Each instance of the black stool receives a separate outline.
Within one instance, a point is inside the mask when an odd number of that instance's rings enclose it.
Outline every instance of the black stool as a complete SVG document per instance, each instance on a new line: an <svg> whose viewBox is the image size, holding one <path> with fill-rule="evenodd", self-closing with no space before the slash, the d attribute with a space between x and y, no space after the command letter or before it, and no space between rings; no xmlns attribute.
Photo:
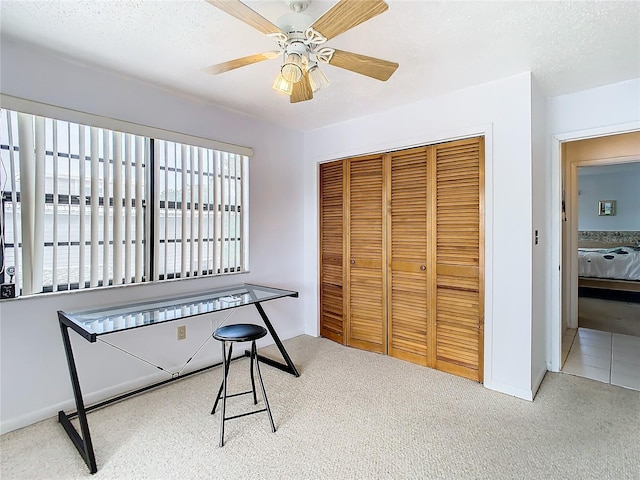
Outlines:
<svg viewBox="0 0 640 480"><path fill-rule="evenodd" d="M223 357L224 372L222 383L212 410L210 414L214 414L220 399L222 399L221 426L220 431L220 447L224 446L224 421L266 411L268 414L272 432L276 431L266 394L260 370L256 347L256 341L267 334L267 330L262 326L251 324L235 324L217 328L212 337L221 342ZM250 365L250 371L252 390L227 396L227 378L231 361L232 351L234 342L246 342L251 340ZM245 413L229 417L225 417L226 398L253 393L254 405L257 405L257 400L254 377L254 361L260 384L262 394L266 408ZM226 350L226 343L229 342L228 356Z"/></svg>

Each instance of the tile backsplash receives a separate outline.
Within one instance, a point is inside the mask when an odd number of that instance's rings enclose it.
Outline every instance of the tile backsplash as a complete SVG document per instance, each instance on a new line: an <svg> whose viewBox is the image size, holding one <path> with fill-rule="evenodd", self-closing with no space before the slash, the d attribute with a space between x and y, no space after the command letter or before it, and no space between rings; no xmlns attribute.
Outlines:
<svg viewBox="0 0 640 480"><path fill-rule="evenodd" d="M578 231L578 241L589 241L605 243L615 243L617 244L626 243L630 245L640 245L640 231Z"/></svg>

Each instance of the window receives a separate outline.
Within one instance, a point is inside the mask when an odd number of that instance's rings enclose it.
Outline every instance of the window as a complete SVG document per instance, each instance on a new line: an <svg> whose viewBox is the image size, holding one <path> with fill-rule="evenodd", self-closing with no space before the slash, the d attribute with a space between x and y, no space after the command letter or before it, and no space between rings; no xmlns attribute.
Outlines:
<svg viewBox="0 0 640 480"><path fill-rule="evenodd" d="M247 169L246 157L239 155L159 140L154 142L154 150L156 189L159 193L156 208L156 244L159 251L154 266L155 278L162 279L207 274L218 274L238 272L242 270L243 248L242 233L243 195L247 194L243 187Z"/></svg>
<svg viewBox="0 0 640 480"><path fill-rule="evenodd" d="M244 207L248 202L248 157L240 154L11 111L0 110L0 158L2 165L0 219L0 283L13 280L24 294L206 275L218 275L246 271L246 246L248 221ZM9 267L15 267L15 277L11 278L6 274Z"/></svg>

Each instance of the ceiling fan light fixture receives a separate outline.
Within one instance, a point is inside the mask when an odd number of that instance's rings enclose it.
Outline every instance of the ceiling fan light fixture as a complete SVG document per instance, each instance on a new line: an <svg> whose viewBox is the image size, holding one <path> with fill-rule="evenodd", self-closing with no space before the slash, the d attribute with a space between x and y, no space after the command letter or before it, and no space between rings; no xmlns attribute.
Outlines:
<svg viewBox="0 0 640 480"><path fill-rule="evenodd" d="M255 54L213 65L202 70L207 73L215 75L283 55L280 71L273 84L274 89L288 94L291 103L298 103L313 99L313 93L329 85L329 81L325 74L318 68L318 63L325 63L381 81L387 81L398 67L398 63L323 46L326 42L384 12L389 8L385 0L339 0L328 10L315 20L310 16L302 13L313 0L285 0L290 6L292 13L282 15L275 24L244 3L245 0L205 0L214 6L275 40L278 47L278 51Z"/></svg>
<svg viewBox="0 0 640 480"><path fill-rule="evenodd" d="M286 60L281 69L281 73L283 78L287 81L293 84L298 82L302 79L303 73L302 66L303 68L302 58L300 54L296 53L291 53L286 56Z"/></svg>
<svg viewBox="0 0 640 480"><path fill-rule="evenodd" d="M291 95L293 88L293 84L285 79L283 75L279 73L276 77L273 85L273 89L280 92L284 93L288 95Z"/></svg>
<svg viewBox="0 0 640 480"><path fill-rule="evenodd" d="M326 75L319 68L317 63L309 68L308 73L309 82L312 90L314 93L320 89L328 86L330 82Z"/></svg>

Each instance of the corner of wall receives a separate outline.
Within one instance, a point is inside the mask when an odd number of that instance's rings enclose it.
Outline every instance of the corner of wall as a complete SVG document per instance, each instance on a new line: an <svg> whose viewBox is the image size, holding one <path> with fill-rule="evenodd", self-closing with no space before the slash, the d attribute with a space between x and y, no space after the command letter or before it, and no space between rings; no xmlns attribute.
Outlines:
<svg viewBox="0 0 640 480"><path fill-rule="evenodd" d="M547 106L546 99L542 93L534 76L531 75L531 126L532 212L532 231L533 239L531 247L532 272L531 339L531 369L532 387L534 394L538 386L535 381L540 375L540 370L546 371L546 363L548 347L549 320L551 308L550 293L550 286L552 281L551 262L551 223L548 213L551 207L549 180L551 170L548 152L550 143L547 133Z"/></svg>
<svg viewBox="0 0 640 480"><path fill-rule="evenodd" d="M534 397L535 390L531 389L518 387L510 384L506 384L502 382L494 381L485 381L484 386L489 389L492 390L515 397L525 400L532 401Z"/></svg>
<svg viewBox="0 0 640 480"><path fill-rule="evenodd" d="M532 400L534 399L545 376L548 370L545 363L532 375L532 385L531 390Z"/></svg>

